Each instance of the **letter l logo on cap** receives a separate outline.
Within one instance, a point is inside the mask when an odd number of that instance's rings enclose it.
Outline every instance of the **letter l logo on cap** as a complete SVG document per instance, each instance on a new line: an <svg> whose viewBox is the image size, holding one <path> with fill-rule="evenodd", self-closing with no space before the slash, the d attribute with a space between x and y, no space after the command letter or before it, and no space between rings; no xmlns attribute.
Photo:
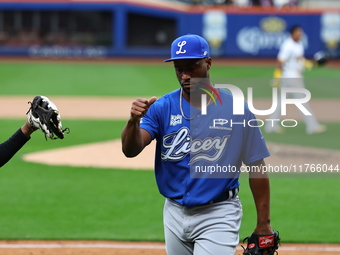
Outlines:
<svg viewBox="0 0 340 255"><path fill-rule="evenodd" d="M186 46L186 41L180 41L178 44L179 50L177 51L176 52L177 55L182 53L186 53L186 50L183 50L182 52L182 48L185 44Z"/></svg>

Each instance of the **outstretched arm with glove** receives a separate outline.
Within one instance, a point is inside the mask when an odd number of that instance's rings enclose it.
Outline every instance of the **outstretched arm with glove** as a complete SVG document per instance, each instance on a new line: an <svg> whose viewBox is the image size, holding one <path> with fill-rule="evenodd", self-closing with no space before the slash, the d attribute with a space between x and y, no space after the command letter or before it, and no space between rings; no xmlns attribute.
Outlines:
<svg viewBox="0 0 340 255"><path fill-rule="evenodd" d="M24 125L13 134L9 139L4 142L0 144L0 167L6 164L31 138L31 134L38 129L41 129L46 136L56 140L55 135L59 138L64 138L64 131L69 129L62 129L62 127L59 113L56 106L46 97L42 96L38 96L33 99L27 115L28 115L27 120Z"/></svg>
<svg viewBox="0 0 340 255"><path fill-rule="evenodd" d="M28 121L26 121L24 125L12 135L9 139L4 142L0 144L0 167L1 167L7 163L15 154L15 153L21 149L23 145L25 145L28 140L29 142L30 136L35 130L36 129L33 129Z"/></svg>
<svg viewBox="0 0 340 255"><path fill-rule="evenodd" d="M65 131L69 132L68 128L62 130L62 124L60 115L57 106L48 98L44 96L36 96L31 103L30 101L31 106L27 114L28 121L34 129L39 129L46 135L44 136L53 139L63 139Z"/></svg>

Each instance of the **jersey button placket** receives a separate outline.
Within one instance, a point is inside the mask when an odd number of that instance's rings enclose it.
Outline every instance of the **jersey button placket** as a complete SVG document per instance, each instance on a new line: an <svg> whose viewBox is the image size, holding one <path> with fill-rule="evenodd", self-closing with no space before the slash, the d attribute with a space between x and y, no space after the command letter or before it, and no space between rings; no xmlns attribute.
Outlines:
<svg viewBox="0 0 340 255"><path fill-rule="evenodd" d="M183 209L184 218L183 223L183 230L185 234L185 238L189 239L189 237L192 231L191 226L191 217L192 217L190 213L190 208L188 208L184 206ZM187 192L186 195L189 196L190 196L190 192Z"/></svg>

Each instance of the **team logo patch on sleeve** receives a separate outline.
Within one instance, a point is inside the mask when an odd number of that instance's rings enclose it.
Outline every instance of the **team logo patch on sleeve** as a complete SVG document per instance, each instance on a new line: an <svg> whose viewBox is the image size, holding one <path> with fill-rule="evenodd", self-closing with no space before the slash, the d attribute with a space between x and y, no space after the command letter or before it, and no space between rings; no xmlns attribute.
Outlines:
<svg viewBox="0 0 340 255"><path fill-rule="evenodd" d="M179 124L182 124L182 116L178 114L176 115L171 115L170 122L170 126L175 126Z"/></svg>

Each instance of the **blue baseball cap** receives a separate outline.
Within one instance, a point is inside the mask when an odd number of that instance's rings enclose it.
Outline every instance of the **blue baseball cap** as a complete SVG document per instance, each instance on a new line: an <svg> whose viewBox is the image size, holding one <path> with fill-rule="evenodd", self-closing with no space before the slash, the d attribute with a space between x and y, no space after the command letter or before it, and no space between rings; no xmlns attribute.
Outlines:
<svg viewBox="0 0 340 255"><path fill-rule="evenodd" d="M169 62L174 60L183 59L198 59L203 58L210 57L209 46L207 41L203 38L197 35L193 34L189 34L187 35L181 36L174 40L171 46L171 58L163 61L165 62Z"/></svg>

